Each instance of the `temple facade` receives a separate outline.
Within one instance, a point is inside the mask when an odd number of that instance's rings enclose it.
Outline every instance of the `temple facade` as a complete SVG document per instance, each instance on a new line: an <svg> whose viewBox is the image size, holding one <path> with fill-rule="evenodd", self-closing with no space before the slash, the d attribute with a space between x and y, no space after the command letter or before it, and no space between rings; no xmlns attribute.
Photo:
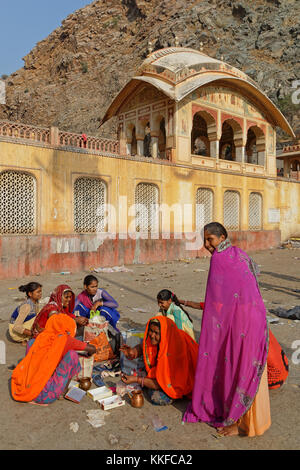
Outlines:
<svg viewBox="0 0 300 470"><path fill-rule="evenodd" d="M117 141L63 132L53 127L49 129L0 121L0 279L49 272L86 270L95 267L150 262L208 255L203 248L201 234L204 224L214 220L223 223L229 231L232 241L247 250L265 249L277 246L289 237L300 233L300 182L285 175L277 177L276 160L276 128L280 127L294 139L294 133L284 116L252 80L239 70L193 49L174 47L160 50L150 54L133 77L109 106L101 124L112 118L118 121L119 132Z"/></svg>

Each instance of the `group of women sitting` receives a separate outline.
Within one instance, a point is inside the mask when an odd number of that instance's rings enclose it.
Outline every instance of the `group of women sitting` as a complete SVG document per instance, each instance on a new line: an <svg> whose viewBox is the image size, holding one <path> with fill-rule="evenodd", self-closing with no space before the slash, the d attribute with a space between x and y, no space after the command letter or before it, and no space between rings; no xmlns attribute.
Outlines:
<svg viewBox="0 0 300 470"><path fill-rule="evenodd" d="M258 267L247 254L237 247L231 245L226 230L221 224L215 222L204 226L204 242L206 249L212 254L204 303L179 300L173 292L164 289L156 296L160 312L148 321L142 344L132 348L125 344L119 350L131 360L143 356L147 376L129 376L122 373L122 380L125 384L138 383L147 390L152 403L165 405L184 397L191 399L183 418L187 422L204 422L214 427L223 435L241 434L251 436L263 434L271 425L268 388L276 388L282 385L288 374L288 361L280 346L268 328L265 308L257 283ZM27 293L27 301L13 313L10 328L11 336L20 341L33 336L27 348L27 355L18 365L12 375L11 387L13 399L19 401L47 404L62 396L71 378L78 373L79 362L76 350L85 350L89 354L96 352L93 346L75 339L76 327L85 325L95 309L106 317L115 329L119 318L118 304L106 291L98 289L98 280L93 276L86 276L84 283L84 291L76 298L69 286L59 286L52 294L49 302L36 317L38 300L41 296L41 285L21 287ZM199 345L195 340L192 320L184 306L203 309L203 313Z"/></svg>

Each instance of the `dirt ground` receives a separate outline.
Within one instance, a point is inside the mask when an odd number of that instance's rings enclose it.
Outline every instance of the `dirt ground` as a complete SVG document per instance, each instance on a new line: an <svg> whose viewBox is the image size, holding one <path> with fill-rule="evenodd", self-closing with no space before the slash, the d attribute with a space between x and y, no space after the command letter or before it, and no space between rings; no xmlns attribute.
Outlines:
<svg viewBox="0 0 300 470"><path fill-rule="evenodd" d="M202 423L182 425L182 416L187 404L186 400L179 401L174 405L163 407L155 407L146 400L143 409L133 409L128 401L122 408L110 410L103 427L94 429L87 421L86 411L97 408L93 401L85 396L79 405L66 400L60 400L45 408L27 404L16 403L11 399L9 391L10 368L24 356L25 347L9 342L7 335L8 321L13 310L23 299L23 295L17 290L18 286L35 279L43 285L43 297L49 296L52 289L59 284L66 283L72 287L77 295L82 288L82 281L87 272L66 275L52 274L4 281L0 281L0 340L6 343L6 364L0 364L0 449L15 450L93 450L197 450L217 450L300 449L300 409L298 403L300 396L300 364L294 363L291 358L293 353L298 355L293 342L300 339L300 322L278 318L268 312L268 319L276 319L278 323L270 323L270 328L284 348L290 362L290 375L282 389L270 392L272 426L263 436L254 438L230 437L217 438L213 429ZM163 288L169 288L180 298L197 301L203 301L209 265L209 257L195 260L184 260L148 265L127 266L134 272L106 273L98 274L100 285L111 293L120 303L121 324L126 325L144 327L149 317L157 312L156 294ZM279 307L289 308L300 304L300 292L295 292L300 286L300 249L274 249L267 251L250 253L261 268L260 287L267 309ZM150 417L157 413L169 430L156 433L150 422ZM198 339L201 325L201 311L188 309L193 319ZM79 424L78 433L70 430L70 422ZM108 437L113 434L119 442L111 445ZM117 379L105 379L108 386ZM145 312L134 310L141 307Z"/></svg>

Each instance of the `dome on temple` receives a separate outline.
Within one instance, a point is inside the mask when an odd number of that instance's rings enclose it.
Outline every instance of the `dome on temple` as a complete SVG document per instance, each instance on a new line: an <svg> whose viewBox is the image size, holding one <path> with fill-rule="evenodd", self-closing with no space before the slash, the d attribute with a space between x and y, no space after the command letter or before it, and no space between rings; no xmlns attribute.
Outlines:
<svg viewBox="0 0 300 470"><path fill-rule="evenodd" d="M210 57L202 52L190 48L174 47L169 48L165 48L151 53L138 69L138 73L141 75L153 75L170 82L176 84L193 76L209 72L226 72L237 77L242 77L251 81L253 81L248 77L244 73L220 60Z"/></svg>
<svg viewBox="0 0 300 470"><path fill-rule="evenodd" d="M101 122L100 126L113 116L117 115L124 102L133 96L142 83L151 85L168 97L178 103L198 89L207 85L223 86L238 91L256 105L270 123L283 129L287 134L294 136L293 130L281 112L250 77L238 69L224 62L211 57L202 52L190 48L178 47L169 47L150 53L137 71L137 75L132 78L120 92L111 104Z"/></svg>

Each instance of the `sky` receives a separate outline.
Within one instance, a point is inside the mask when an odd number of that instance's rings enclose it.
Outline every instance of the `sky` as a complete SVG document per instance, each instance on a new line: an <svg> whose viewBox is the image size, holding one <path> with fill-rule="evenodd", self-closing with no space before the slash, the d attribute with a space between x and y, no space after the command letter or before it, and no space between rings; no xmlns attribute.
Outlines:
<svg viewBox="0 0 300 470"><path fill-rule="evenodd" d="M44 39L55 29L60 26L62 21L70 14L79 9L91 3L93 0L0 0L0 77L4 74L8 75L23 67L24 63L22 58L29 53L38 42Z"/></svg>

